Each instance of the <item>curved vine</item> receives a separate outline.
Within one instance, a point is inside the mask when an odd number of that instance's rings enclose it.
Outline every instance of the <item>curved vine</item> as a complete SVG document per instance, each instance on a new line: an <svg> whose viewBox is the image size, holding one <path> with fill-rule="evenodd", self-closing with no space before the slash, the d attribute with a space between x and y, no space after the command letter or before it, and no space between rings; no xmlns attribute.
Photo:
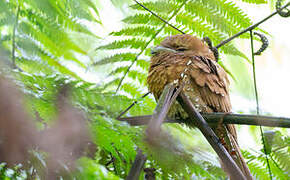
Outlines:
<svg viewBox="0 0 290 180"><path fill-rule="evenodd" d="M259 36L260 39L262 43L262 45L258 51L253 54L255 55L261 55L262 51L263 53L269 45L269 42L266 36L260 33L256 32L255 32L252 34Z"/></svg>
<svg viewBox="0 0 290 180"><path fill-rule="evenodd" d="M290 10L286 8L282 9L281 6L282 8L282 2L285 0L277 0L276 4L276 8L278 13L281 17L289 17L290 15ZM290 3L289 1L287 5L290 5Z"/></svg>

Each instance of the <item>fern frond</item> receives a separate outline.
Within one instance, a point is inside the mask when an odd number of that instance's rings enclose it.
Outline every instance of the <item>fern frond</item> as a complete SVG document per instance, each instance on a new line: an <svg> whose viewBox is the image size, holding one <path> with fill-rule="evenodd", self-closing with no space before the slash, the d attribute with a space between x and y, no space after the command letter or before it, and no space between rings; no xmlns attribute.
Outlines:
<svg viewBox="0 0 290 180"><path fill-rule="evenodd" d="M130 79L136 80L143 86L147 85L146 84L147 77L147 73L141 72L136 70L132 70L128 73L128 77L132 78Z"/></svg>
<svg viewBox="0 0 290 180"><path fill-rule="evenodd" d="M127 70L129 66L120 66L122 67L118 67L111 71L109 75L114 75L122 73L125 73Z"/></svg>
<svg viewBox="0 0 290 180"><path fill-rule="evenodd" d="M50 66L44 61L38 60L28 59L22 56L23 57L17 57L17 61L19 65L22 69L24 71L28 73L40 73L53 74L54 70L51 66Z"/></svg>
<svg viewBox="0 0 290 180"><path fill-rule="evenodd" d="M277 161L279 162L280 167L284 169L284 170L288 172L289 175L290 172L289 157L290 152L285 149L286 150L280 149L282 150L278 150L273 153L273 156L276 160Z"/></svg>
<svg viewBox="0 0 290 180"><path fill-rule="evenodd" d="M226 33L231 36L232 35L240 31L241 29L240 25L235 22L236 23L232 23L226 18L217 11L216 11L209 6L205 6L201 3L194 1L195 2L190 2L185 6L185 10L189 13L190 13L194 16L196 16L203 20L222 32Z"/></svg>
<svg viewBox="0 0 290 180"><path fill-rule="evenodd" d="M121 62L131 61L134 60L137 54L131 53L119 53L121 54L116 54L110 57L107 57L100 60L94 63L94 65L102 65L110 63Z"/></svg>
<svg viewBox="0 0 290 180"><path fill-rule="evenodd" d="M203 4L212 9L213 9L213 11L222 15L228 19L232 24L236 24L239 26L243 28L246 28L252 24L252 23L249 17L234 3L230 1L224 0L214 0L210 1L202 0Z"/></svg>
<svg viewBox="0 0 290 180"><path fill-rule="evenodd" d="M140 49L144 49L146 46L147 42L144 40L140 38L133 38L131 39L122 40L118 41L115 41L109 44L98 47L97 50L104 49L108 50L117 49L125 48Z"/></svg>
<svg viewBox="0 0 290 180"><path fill-rule="evenodd" d="M95 1L89 0L83 0L81 3L77 0L70 0L72 1L67 1L66 8L69 8L70 10L69 12L72 17L77 17L81 19L85 19L90 21L94 21L100 23L101 23L99 19L95 19L98 18L99 18L99 12L97 8L96 9L96 5ZM98 16L96 17L91 13L88 11L86 10L88 9L92 9L93 13Z"/></svg>
<svg viewBox="0 0 290 180"><path fill-rule="evenodd" d="M251 153L247 151L243 151L243 154L244 158L248 160L247 163L248 166L250 170L254 177L256 177L258 179L268 179L269 177L267 169L265 167L265 160L262 162L257 161L257 156L252 153Z"/></svg>
<svg viewBox="0 0 290 180"><path fill-rule="evenodd" d="M113 32L109 34L111 35L116 36L136 36L151 37L153 33L154 34L156 29L154 27L150 26L139 26L135 27L131 27L123 29L117 32Z"/></svg>
<svg viewBox="0 0 290 180"><path fill-rule="evenodd" d="M118 86L118 85L121 81L122 80L118 77L113 78L112 80L106 81L103 85L104 89L112 89L117 86Z"/></svg>
<svg viewBox="0 0 290 180"><path fill-rule="evenodd" d="M40 14L32 10L28 10L24 11L20 11L20 15L22 15L29 18L30 22L33 22L33 24L23 22L22 24L27 24L28 28L24 28L25 32L23 33L27 34L35 32L38 32L38 36L40 33L42 36L46 36L49 40L54 42L57 47L65 49L70 49L75 51L81 53L85 54L85 52L74 43L68 36L68 35L65 30L62 26L56 23L54 19L47 18L47 17ZM35 39L42 39L35 37L33 38ZM21 26L20 29L21 31Z"/></svg>
<svg viewBox="0 0 290 180"><path fill-rule="evenodd" d="M258 4L263 4L267 3L267 0L239 0L247 3Z"/></svg>
<svg viewBox="0 0 290 180"><path fill-rule="evenodd" d="M24 59L32 61L38 61L47 62L47 65L51 65L49 66L53 67L48 69L53 69L76 78L79 78L76 74L60 63L55 56L44 50L39 47L35 42L31 41L28 40L24 38L24 39L17 41L17 44L19 52L26 52L25 54L21 55L23 53L19 53L19 55L17 55L17 59ZM33 65L32 67L29 67L34 69ZM81 65L82 65L80 61L79 63Z"/></svg>
<svg viewBox="0 0 290 180"><path fill-rule="evenodd" d="M290 152L290 139L288 136L284 136L278 131L276 131L274 137L274 138L271 156L277 161L279 168L283 169L283 171L285 171L290 177L290 166L289 162L290 162L289 158Z"/></svg>
<svg viewBox="0 0 290 180"><path fill-rule="evenodd" d="M195 18L193 17L195 16L185 14L181 14L176 17L176 21L181 24L185 26L191 31L195 33L199 36L202 37L206 36L210 37L214 44L217 44L226 38L225 34L206 24L202 22L202 21ZM246 59L248 59L246 55L245 55L234 46L234 45L230 43L220 48L221 52L223 52L227 54L230 54L240 56Z"/></svg>
<svg viewBox="0 0 290 180"><path fill-rule="evenodd" d="M289 158L290 151L289 150L289 143L290 145L289 137L281 136L283 135L279 132L277 131L273 133L274 135L274 139L270 140L267 144L268 146L269 164L271 168L272 176L277 179L289 179L290 175ZM243 152L245 158L248 160L248 164L251 171L255 176L256 178L261 179L265 179L269 178L269 172L268 172L266 167L267 165L267 161L262 149L261 151L257 151L251 150L252 151L247 151Z"/></svg>
<svg viewBox="0 0 290 180"><path fill-rule="evenodd" d="M150 65L149 61L144 60L142 59L138 59L136 62L136 64L137 66L142 68L143 70L147 70L149 67L149 63Z"/></svg>
<svg viewBox="0 0 290 180"><path fill-rule="evenodd" d="M123 23L124 21L124 23L133 25L140 24L155 26L158 26L163 24L159 19L152 15L147 13L145 14L137 13L137 14L130 16L129 16L122 20Z"/></svg>
<svg viewBox="0 0 290 180"><path fill-rule="evenodd" d="M272 169L271 169L273 173L274 176L278 179L289 179L290 177L290 169L284 166L285 164L282 164L287 161L288 161L287 165L288 163L289 165L289 160L287 160L283 159L285 160L281 160L285 162L281 162L280 159L276 158L272 156L270 156L271 160L270 162ZM287 159L289 156L289 153L287 153L288 155L283 157Z"/></svg>
<svg viewBox="0 0 290 180"><path fill-rule="evenodd" d="M144 2L143 5L149 9L155 12L158 12L158 14L170 13L174 11L177 7L178 4L176 2L172 1L159 0L161 1L149 2ZM145 11L148 12L143 8L139 6L141 5L136 4L130 6L132 9L141 11Z"/></svg>
<svg viewBox="0 0 290 180"><path fill-rule="evenodd" d="M33 64L38 67L42 65L35 61L37 58L47 62L46 64L53 67L47 69L62 72L77 78L77 75L62 64L62 61L71 61L78 65L79 67L86 68L86 65L79 59L79 55L83 55L88 56L87 51L83 50L71 36L69 32L77 32L87 34L85 35L96 37L82 22L82 20L94 21L99 16L96 7L95 2L91 0L79 1L74 0L65 2L63 1L54 1L44 0L38 1L34 0L26 1L22 3L17 1L6 1L0 0L1 8L6 8L5 13L0 12L0 32L2 31L1 26L8 26L8 28L13 29L15 22L15 11L19 6L19 15L17 28L15 38L16 61L25 59L25 63L31 58L31 65ZM0 37L5 41L1 41L1 43L5 43L12 36L12 32L4 30L9 33L4 37ZM24 68L32 70L33 66L29 67L27 66ZM24 61L20 62L20 64L25 66ZM71 7L79 7L80 9L69 8ZM11 49L11 45L8 44L7 48ZM77 11L81 14L76 15Z"/></svg>
<svg viewBox="0 0 290 180"><path fill-rule="evenodd" d="M210 37L214 44L216 44L220 42L222 40L226 38L226 36L222 33L218 31L212 27L206 24L200 20L196 19L194 16L186 14L187 13L182 13L176 16L176 22L183 25L193 32L197 34L198 36L202 37L206 36Z"/></svg>
<svg viewBox="0 0 290 180"><path fill-rule="evenodd" d="M127 93L133 96L134 97L138 97L142 96L142 94L137 86L131 83L126 83L128 82L124 83L123 84L121 88L121 90L122 90Z"/></svg>

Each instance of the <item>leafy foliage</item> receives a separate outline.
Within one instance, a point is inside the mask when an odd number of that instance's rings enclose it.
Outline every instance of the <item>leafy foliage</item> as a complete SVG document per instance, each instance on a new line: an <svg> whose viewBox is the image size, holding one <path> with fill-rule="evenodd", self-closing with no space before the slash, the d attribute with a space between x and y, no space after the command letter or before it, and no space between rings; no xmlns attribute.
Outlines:
<svg viewBox="0 0 290 180"><path fill-rule="evenodd" d="M64 85L70 84L71 100L72 104L82 110L87 117L93 143L96 147L91 157L82 157L78 162L79 166L75 172L69 174L69 178L88 179L118 179L125 178L129 171L136 154L138 146L149 156L145 166L149 168L155 168L157 179L175 179L179 178L188 179L224 179L225 175L220 167L217 158L212 153L197 130L186 128L180 125L165 125L164 130L164 135L159 147L151 147L143 141L144 127L132 127L115 119L118 115L134 101L139 101L126 115L130 116L151 114L156 106L153 98L149 96L143 99L138 99L146 90L146 79L149 63L150 47L156 45L166 36L180 33L166 25L136 4L131 5L129 15L123 19L124 28L109 34L114 37L111 43L104 44L94 47L98 55L105 54L105 57L92 62L96 58L92 48L86 45L95 45L99 35L92 32L88 24L98 25L102 23L99 15L98 2L91 0L57 0L53 1L49 0L0 0L0 47L10 53L12 67L16 69L6 76L12 78L24 94L25 106L40 130L44 129L53 124L53 119L58 114L56 105L58 90ZM195 34L201 37L206 36L210 37L215 45L253 23L247 16L234 2L226 0L199 0L195 1L183 0L156 1L144 1L144 5L186 33ZM272 146L271 157L271 166L276 166L273 171L276 177L288 177L281 170L289 172L289 165L287 158L289 151L289 139L279 135ZM100 72L104 66L110 70L108 78L97 84L88 82L79 77L79 73L71 68L72 64L82 70L93 64ZM257 177L263 178L267 176L265 166L264 153L245 152L250 167ZM18 165L9 168L2 162L0 168L0 179L36 177L27 170ZM31 154L35 160L33 166L40 177L46 165L40 151ZM221 52L246 58L232 43L221 48ZM130 1L120 1L112 0L120 9ZM262 0L248 0L244 2L259 4L266 2ZM240 38L249 38L246 34Z"/></svg>
<svg viewBox="0 0 290 180"><path fill-rule="evenodd" d="M8 168L4 166L6 166L5 163L1 163L0 166L0 175L1 179L23 179L23 180L27 178L27 172L21 169L21 165L18 165L13 168Z"/></svg>
<svg viewBox="0 0 290 180"><path fill-rule="evenodd" d="M29 75L25 73L16 73L17 83L26 95L26 101L27 105L30 109L31 115L38 119L39 127L44 128L44 124L51 124L51 121L56 113L55 98L59 88L65 84L71 84L72 102L89 115L92 136L96 145L97 143L99 151L95 155L96 161L88 160L92 167L86 165L80 175L81 177L90 172L89 168L108 168L106 169L113 172L118 176L124 178L129 171L136 154L136 145L144 148L145 152L151 153L153 157L149 157L150 162L147 166L151 166L162 172L157 176L164 177L180 177L181 175L188 178L193 174L199 177L205 177L214 178L214 173L223 178L224 174L217 163L213 164L208 160L196 158L200 156L210 156L202 151L196 151L190 152L191 150L181 144L177 145L178 139L166 138L171 142L165 143L166 147L163 147L156 152L149 149L143 142L143 128L131 128L128 124L119 122L114 119L118 114L122 110L129 106L132 101L128 97L109 92L105 92L100 88L91 83L88 83L81 80L74 80L70 78L59 75L50 76L40 75ZM150 98L146 98L130 111L130 115L137 115L141 113L148 114L152 112L154 106ZM173 169L176 170L176 166L168 168L169 163L175 162L180 161L178 171L172 173ZM164 157L171 157L171 159L165 158L162 161L159 156L159 151L163 151ZM172 151L165 153L164 149L168 149L167 143ZM113 164L107 164L114 158ZM178 146L178 151L176 151L174 146ZM205 167L208 171L204 171Z"/></svg>
<svg viewBox="0 0 290 180"><path fill-rule="evenodd" d="M266 144L268 148L269 149L267 153L270 157L269 161L273 178L280 179L289 179L290 175L289 159L289 155L290 151L289 150L290 144L289 137L285 136L282 135L281 132L277 131L272 131L272 136L270 139L268 138L265 139L269 142ZM245 151L244 154L245 158L248 160L248 164L251 171L257 179L269 179L269 172L265 169L266 163L266 159L265 154L262 150L258 151L253 150L249 151Z"/></svg>
<svg viewBox="0 0 290 180"><path fill-rule="evenodd" d="M95 38L98 37L90 31L82 21L85 20L100 23L98 19L98 11L94 2L90 0L80 1L50 1L46 0L16 1L9 1L8 4L5 0L1 0L0 3L1 9L1 13L0 30L4 36L1 36L1 41L4 46L12 51L12 59L16 62L19 67L28 72L34 72L37 70L42 70L40 72L51 73L55 71L75 77L79 77L75 73L62 64L62 61L68 61L76 63L81 67L85 68L85 64L77 58L76 54L88 55L88 53L73 40L70 35L70 32L74 31L91 36Z"/></svg>
<svg viewBox="0 0 290 180"><path fill-rule="evenodd" d="M265 0L241 0L241 1L249 3L259 4L263 4L268 2Z"/></svg>

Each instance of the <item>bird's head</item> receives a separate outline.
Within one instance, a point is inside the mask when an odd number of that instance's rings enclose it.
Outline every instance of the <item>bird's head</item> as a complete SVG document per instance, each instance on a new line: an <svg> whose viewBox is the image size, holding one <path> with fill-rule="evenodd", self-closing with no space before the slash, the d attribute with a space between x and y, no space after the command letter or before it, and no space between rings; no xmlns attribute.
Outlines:
<svg viewBox="0 0 290 180"><path fill-rule="evenodd" d="M184 55L195 56L204 56L209 58L215 61L215 57L213 53L205 41L200 39L195 36L194 36L187 34L182 34L180 35L176 35L170 36L164 39L159 46L155 47L152 51L153 56L154 55L161 52L174 53L183 53Z"/></svg>

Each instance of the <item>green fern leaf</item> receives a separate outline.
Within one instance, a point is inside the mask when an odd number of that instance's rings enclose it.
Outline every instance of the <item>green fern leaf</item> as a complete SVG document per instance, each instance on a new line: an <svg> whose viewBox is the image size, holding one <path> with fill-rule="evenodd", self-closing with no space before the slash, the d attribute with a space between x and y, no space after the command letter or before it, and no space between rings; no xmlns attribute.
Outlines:
<svg viewBox="0 0 290 180"><path fill-rule="evenodd" d="M119 54L116 54L110 57L105 58L98 61L93 64L95 65L102 65L110 63L121 62L132 61L136 58L137 54L131 53L123 53Z"/></svg>
<svg viewBox="0 0 290 180"><path fill-rule="evenodd" d="M150 37L155 33L156 29L154 27L148 26L139 26L135 27L131 27L123 29L117 32L113 32L109 34L111 35L116 36L137 36Z"/></svg>
<svg viewBox="0 0 290 180"><path fill-rule="evenodd" d="M112 71L111 71L109 75L114 75L122 73L122 74L128 70L129 66L121 66L123 67L118 67L116 68Z"/></svg>
<svg viewBox="0 0 290 180"><path fill-rule="evenodd" d="M138 38L134 38L130 39L123 40L117 41L115 41L109 44L102 46L101 46L97 48L98 50L103 49L109 50L116 49L126 48L139 49L143 49L146 45L147 44L146 41L143 40Z"/></svg>
<svg viewBox="0 0 290 180"><path fill-rule="evenodd" d="M177 6L176 2L173 1L173 2L162 0L154 2L144 2L143 5L152 11L157 12L159 13L157 14L169 13L173 12L177 7ZM142 11L147 11L139 5L137 4L135 4L130 6L132 9Z"/></svg>
<svg viewBox="0 0 290 180"><path fill-rule="evenodd" d="M148 70L149 66L149 61L144 60L140 59L139 58L136 62L136 64L137 66L142 68L144 70Z"/></svg>
<svg viewBox="0 0 290 180"><path fill-rule="evenodd" d="M258 4L263 4L267 3L267 0L239 0L247 3Z"/></svg>
<svg viewBox="0 0 290 180"><path fill-rule="evenodd" d="M134 80L138 80L139 83L143 86L145 86L147 77L147 73L144 73L136 70L132 70L128 73L128 77L129 77Z"/></svg>
<svg viewBox="0 0 290 180"><path fill-rule="evenodd" d="M155 26L161 25L163 24L159 19L154 16L150 14L146 13L147 14L136 14L132 16L129 16L122 20L122 22L129 24L141 24Z"/></svg>

